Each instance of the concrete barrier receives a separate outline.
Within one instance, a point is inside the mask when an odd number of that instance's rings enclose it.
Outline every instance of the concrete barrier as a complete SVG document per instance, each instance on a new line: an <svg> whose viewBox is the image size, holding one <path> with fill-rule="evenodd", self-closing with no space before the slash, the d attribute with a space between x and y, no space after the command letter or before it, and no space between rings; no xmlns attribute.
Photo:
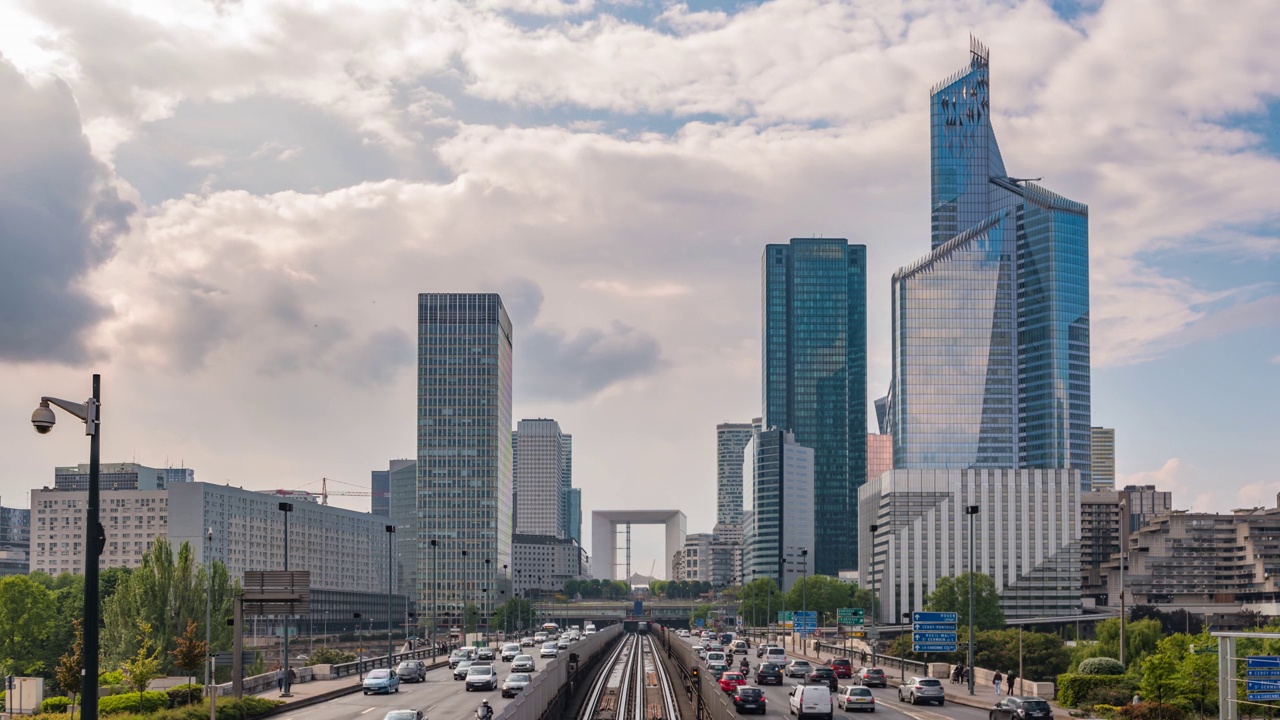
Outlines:
<svg viewBox="0 0 1280 720"><path fill-rule="evenodd" d="M569 648L560 652L559 656L541 667L532 680L497 716L494 720L542 720L555 706L563 707L567 696L577 688L577 683L582 680L583 670L605 649L623 633L622 625L615 624L571 644ZM578 665L571 668L570 655L578 655Z"/></svg>

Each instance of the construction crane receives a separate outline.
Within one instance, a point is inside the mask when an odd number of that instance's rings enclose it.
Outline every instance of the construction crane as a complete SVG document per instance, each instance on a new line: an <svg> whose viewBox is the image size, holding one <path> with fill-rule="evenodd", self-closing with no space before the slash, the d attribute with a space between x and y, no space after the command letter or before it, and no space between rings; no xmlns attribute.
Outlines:
<svg viewBox="0 0 1280 720"><path fill-rule="evenodd" d="M328 506L328 496L376 497L380 498L389 496L387 492L364 491L345 491L341 490L329 491L327 487L328 478L321 478L322 485L320 493L299 489L275 489L272 494L284 497L303 499L314 502L316 497L320 497L320 505Z"/></svg>

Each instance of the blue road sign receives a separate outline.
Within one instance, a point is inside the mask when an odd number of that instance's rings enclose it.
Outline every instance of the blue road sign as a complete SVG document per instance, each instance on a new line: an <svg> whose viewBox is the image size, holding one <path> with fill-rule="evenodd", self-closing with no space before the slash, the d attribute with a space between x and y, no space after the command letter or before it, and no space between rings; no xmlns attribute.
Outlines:
<svg viewBox="0 0 1280 720"><path fill-rule="evenodd" d="M917 653L930 652L956 652L958 646L954 643L913 643L912 650Z"/></svg>
<svg viewBox="0 0 1280 720"><path fill-rule="evenodd" d="M958 623L958 614L954 612L925 612L917 611L912 613L912 623L949 623L954 624Z"/></svg>
<svg viewBox="0 0 1280 720"><path fill-rule="evenodd" d="M1246 690L1249 692L1280 692L1280 680L1251 680L1246 682Z"/></svg>
<svg viewBox="0 0 1280 720"><path fill-rule="evenodd" d="M1273 677L1280 678L1280 668L1252 668L1246 670L1247 677Z"/></svg>
<svg viewBox="0 0 1280 720"><path fill-rule="evenodd" d="M1267 692L1263 693L1247 693L1247 700L1252 701L1267 701L1280 700L1280 692Z"/></svg>
<svg viewBox="0 0 1280 720"><path fill-rule="evenodd" d="M1275 668L1280 667L1280 656L1248 656L1246 659L1246 668Z"/></svg>
<svg viewBox="0 0 1280 720"><path fill-rule="evenodd" d="M923 622L913 624L913 631L932 631L955 632L957 627L955 623L931 623Z"/></svg>
<svg viewBox="0 0 1280 720"><path fill-rule="evenodd" d="M944 643L955 644L957 641L957 634L953 632L949 633L941 632L913 632L912 639L914 643L923 643L927 644L936 643Z"/></svg>

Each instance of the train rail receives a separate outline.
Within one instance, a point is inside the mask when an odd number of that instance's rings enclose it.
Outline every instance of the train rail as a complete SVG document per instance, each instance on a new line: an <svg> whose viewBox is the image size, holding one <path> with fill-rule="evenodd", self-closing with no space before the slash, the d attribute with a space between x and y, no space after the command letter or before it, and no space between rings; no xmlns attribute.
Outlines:
<svg viewBox="0 0 1280 720"><path fill-rule="evenodd" d="M590 688L577 720L679 720L678 702L670 677L661 661L659 648L653 639L646 635L630 633L621 640L609 658L604 668Z"/></svg>

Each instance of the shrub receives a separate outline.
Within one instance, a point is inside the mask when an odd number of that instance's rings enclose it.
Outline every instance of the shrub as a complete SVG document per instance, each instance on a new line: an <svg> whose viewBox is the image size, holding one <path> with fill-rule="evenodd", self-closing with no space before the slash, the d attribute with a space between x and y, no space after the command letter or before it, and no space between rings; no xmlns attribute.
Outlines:
<svg viewBox="0 0 1280 720"><path fill-rule="evenodd" d="M170 708L176 708L189 704L202 702L203 694L203 686L194 684L185 684L172 687L166 690Z"/></svg>
<svg viewBox="0 0 1280 720"><path fill-rule="evenodd" d="M1136 705L1130 704L1119 709L1119 716L1124 720L1186 720L1187 715L1185 711L1178 707L1164 703L1152 702L1141 702Z"/></svg>
<svg viewBox="0 0 1280 720"><path fill-rule="evenodd" d="M1117 660L1109 657L1093 657L1085 660L1080 663L1078 670L1078 674L1089 675L1121 675L1125 674L1125 666Z"/></svg>
<svg viewBox="0 0 1280 720"><path fill-rule="evenodd" d="M1097 689L1109 690L1113 689L1120 694L1119 697L1129 699L1137 690L1137 684L1133 677L1125 675L1084 675L1077 673L1064 673L1057 677L1057 701L1065 707L1081 707L1089 696L1089 693Z"/></svg>
<svg viewBox="0 0 1280 720"><path fill-rule="evenodd" d="M1132 692L1126 692L1126 688L1110 686L1094 687L1088 689L1079 700L1079 706L1086 709L1100 705L1120 707L1130 703Z"/></svg>
<svg viewBox="0 0 1280 720"><path fill-rule="evenodd" d="M169 708L169 696L163 691L147 691L142 693L130 693L99 698L99 712L104 715L109 713L130 712L150 713Z"/></svg>
<svg viewBox="0 0 1280 720"><path fill-rule="evenodd" d="M117 669L116 671L112 671L100 673L99 678L99 686L118 685L124 685L124 680L123 673Z"/></svg>
<svg viewBox="0 0 1280 720"><path fill-rule="evenodd" d="M1106 704L1097 704L1092 707L1093 714L1105 720L1118 720L1120 711L1123 706L1110 705Z"/></svg>
<svg viewBox="0 0 1280 720"><path fill-rule="evenodd" d="M57 713L66 712L70 702L70 698L61 696L53 696L43 700L40 707L40 713Z"/></svg>

